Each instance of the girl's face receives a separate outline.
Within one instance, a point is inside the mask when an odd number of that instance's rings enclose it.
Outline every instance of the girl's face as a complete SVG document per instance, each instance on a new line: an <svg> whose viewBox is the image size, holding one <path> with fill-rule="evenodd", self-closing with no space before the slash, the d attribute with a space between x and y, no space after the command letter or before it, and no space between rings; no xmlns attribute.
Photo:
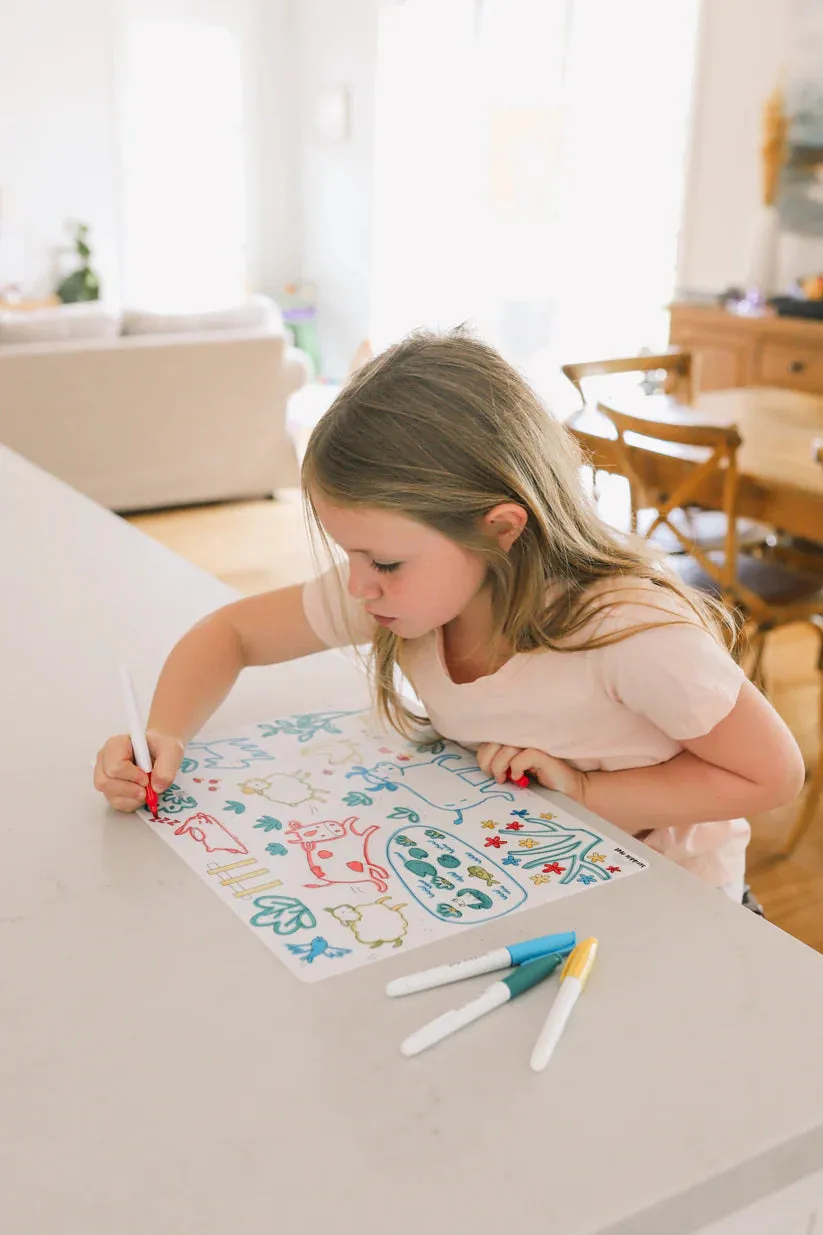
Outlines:
<svg viewBox="0 0 823 1235"><path fill-rule="evenodd" d="M457 544L436 530L403 516L378 509L340 507L314 496L315 509L328 535L346 554L349 560L348 590L379 623L403 638L417 638L452 621L462 613L482 588L487 574L486 564L482 556Z"/></svg>

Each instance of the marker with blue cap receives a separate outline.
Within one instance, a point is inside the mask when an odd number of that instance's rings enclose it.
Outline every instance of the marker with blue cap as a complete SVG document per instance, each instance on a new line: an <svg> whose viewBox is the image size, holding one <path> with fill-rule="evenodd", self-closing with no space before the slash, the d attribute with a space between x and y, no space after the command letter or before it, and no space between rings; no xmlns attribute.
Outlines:
<svg viewBox="0 0 823 1235"><path fill-rule="evenodd" d="M555 955L560 957L572 951L576 944L576 933L572 931L539 937L497 949L485 954L396 979L388 984L386 991L391 998L420 992L499 970L522 966L536 960Z"/></svg>
<svg viewBox="0 0 823 1235"><path fill-rule="evenodd" d="M555 952L521 964L508 975L485 989L479 997L456 1009L450 1010L411 1035L401 1044L401 1052L406 1056L416 1055L524 993L550 976L564 960L562 954Z"/></svg>

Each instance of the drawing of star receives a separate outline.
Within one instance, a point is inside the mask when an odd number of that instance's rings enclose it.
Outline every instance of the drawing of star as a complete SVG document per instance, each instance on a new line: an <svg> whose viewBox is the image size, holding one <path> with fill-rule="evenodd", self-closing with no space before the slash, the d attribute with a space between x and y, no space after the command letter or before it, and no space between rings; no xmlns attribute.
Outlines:
<svg viewBox="0 0 823 1235"><path fill-rule="evenodd" d="M605 854L598 853L594 853L589 856L589 861L593 863L601 863L605 862L606 858Z"/></svg>
<svg viewBox="0 0 823 1235"><path fill-rule="evenodd" d="M621 867L612 865L607 867L607 871L610 873L616 873L621 872Z"/></svg>
<svg viewBox="0 0 823 1235"><path fill-rule="evenodd" d="M481 823L481 828L488 830L493 830L498 826L495 822L490 820L486 820Z"/></svg>
<svg viewBox="0 0 823 1235"><path fill-rule="evenodd" d="M507 841L498 836L492 836L485 838L485 847L493 847L498 849L507 844Z"/></svg>
<svg viewBox="0 0 823 1235"><path fill-rule="evenodd" d="M506 825L506 830L515 831L521 830L524 825L520 822L513 822Z"/></svg>
<svg viewBox="0 0 823 1235"><path fill-rule="evenodd" d="M535 839L531 838L519 839L519 846L525 848L530 849L535 847L539 844Z"/></svg>
<svg viewBox="0 0 823 1235"><path fill-rule="evenodd" d="M519 859L515 855L511 853L505 857L502 864L508 866L519 866Z"/></svg>
<svg viewBox="0 0 823 1235"><path fill-rule="evenodd" d="M545 820L549 821L553 821L556 817L553 813L541 813L539 817Z"/></svg>
<svg viewBox="0 0 823 1235"><path fill-rule="evenodd" d="M565 872L565 867L556 862L545 864L542 871L547 874L552 873L560 874Z"/></svg>
<svg viewBox="0 0 823 1235"><path fill-rule="evenodd" d="M551 882L551 877L543 874L539 874L531 877L531 881L536 885L547 884Z"/></svg>
<svg viewBox="0 0 823 1235"><path fill-rule="evenodd" d="M595 882L595 877L591 875L587 874L580 874L577 881L587 885Z"/></svg>

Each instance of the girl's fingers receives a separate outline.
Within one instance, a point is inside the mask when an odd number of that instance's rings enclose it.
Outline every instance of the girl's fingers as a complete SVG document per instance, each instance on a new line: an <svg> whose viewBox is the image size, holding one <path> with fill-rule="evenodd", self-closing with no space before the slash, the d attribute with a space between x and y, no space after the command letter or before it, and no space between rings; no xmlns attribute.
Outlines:
<svg viewBox="0 0 823 1235"><path fill-rule="evenodd" d="M490 774L494 776L498 783L502 784L506 781L508 772L514 758L520 754L520 749L512 746L502 746L498 750L491 762L490 769Z"/></svg>
<svg viewBox="0 0 823 1235"><path fill-rule="evenodd" d="M544 753L532 748L529 748L518 753L511 763L510 770L513 779L518 780L529 771L537 772L545 765L547 757Z"/></svg>
<svg viewBox="0 0 823 1235"><path fill-rule="evenodd" d="M483 743L478 748L476 754L478 765L485 773L490 774L491 762L494 756L500 748L500 745L496 743Z"/></svg>
<svg viewBox="0 0 823 1235"><path fill-rule="evenodd" d="M131 813L138 809L143 804L139 801L136 801L131 798L118 797L108 799L110 807L118 811L124 813Z"/></svg>

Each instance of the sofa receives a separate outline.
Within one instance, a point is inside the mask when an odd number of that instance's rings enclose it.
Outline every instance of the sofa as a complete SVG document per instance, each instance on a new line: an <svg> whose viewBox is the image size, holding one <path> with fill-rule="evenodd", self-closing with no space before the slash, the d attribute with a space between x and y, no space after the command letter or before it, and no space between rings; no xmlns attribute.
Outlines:
<svg viewBox="0 0 823 1235"><path fill-rule="evenodd" d="M269 495L298 483L296 454L286 428L286 400L311 378L311 362L305 354L290 346L276 307L269 302L263 311L190 315L116 314L102 308L57 309L57 339L32 315L0 315L0 441L106 507L121 513Z"/></svg>

